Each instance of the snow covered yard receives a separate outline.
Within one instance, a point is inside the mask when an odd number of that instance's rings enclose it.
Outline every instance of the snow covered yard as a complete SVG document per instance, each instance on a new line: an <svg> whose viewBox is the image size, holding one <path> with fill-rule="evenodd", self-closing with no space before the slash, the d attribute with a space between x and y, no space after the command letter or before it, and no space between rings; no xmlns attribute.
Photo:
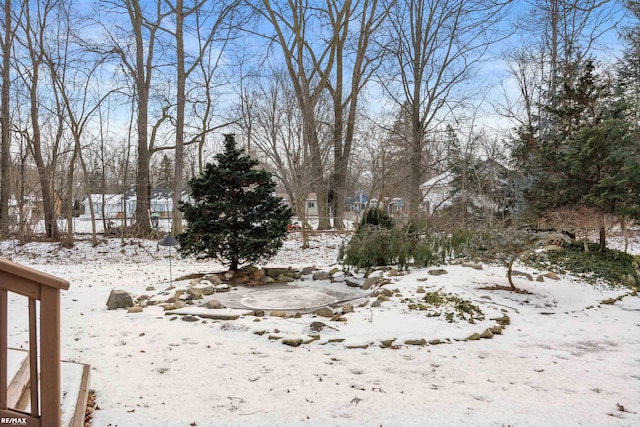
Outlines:
<svg viewBox="0 0 640 427"><path fill-rule="evenodd" d="M2 256L71 281L71 288L62 295L62 358L92 364L91 387L96 391L98 407L93 418L94 426L296 426L438 426L467 425L494 426L640 425L640 298L629 295L609 306L599 302L629 293L627 289L596 288L567 277L539 282L516 277L516 284L532 294L521 294L480 289L489 285L507 285L504 268L484 266L483 271L457 266L442 266L448 273L434 277L425 268L390 278L392 287L405 298L419 298L416 289L439 290L465 297L486 311L488 318L507 313L511 323L495 338L472 341L455 341L496 322L451 325L410 309L397 298L347 315L345 324L309 317L283 319L247 317L234 321L184 322L166 315L160 307L146 307L141 314L105 308L111 289L126 289L134 295L145 294L150 285L161 291L169 285L168 251L148 242L121 245L115 238L94 249L83 242L70 251L45 243L20 246L10 242L1 242ZM314 240L312 249L301 252L295 239L288 240L280 254L269 265L327 268L333 264L343 236L321 235ZM313 320L321 320L340 331L329 331L345 342L313 342L295 348L253 333L262 328L295 334L303 332ZM10 300L9 346L26 346L26 302L16 297ZM219 264L173 259L173 277L222 269ZM405 339L451 338L449 343L437 345L402 345ZM386 337L401 345L383 349L377 344ZM348 344L373 343L366 348L348 349Z"/></svg>

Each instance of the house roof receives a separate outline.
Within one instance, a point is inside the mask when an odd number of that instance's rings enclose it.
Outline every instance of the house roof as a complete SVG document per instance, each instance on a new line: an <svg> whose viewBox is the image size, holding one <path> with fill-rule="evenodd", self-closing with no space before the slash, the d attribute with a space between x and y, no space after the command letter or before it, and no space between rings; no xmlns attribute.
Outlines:
<svg viewBox="0 0 640 427"><path fill-rule="evenodd" d="M454 179L454 175L451 171L447 171L436 176L432 178L420 185L420 189L426 189L431 188L437 186L443 186L450 185Z"/></svg>

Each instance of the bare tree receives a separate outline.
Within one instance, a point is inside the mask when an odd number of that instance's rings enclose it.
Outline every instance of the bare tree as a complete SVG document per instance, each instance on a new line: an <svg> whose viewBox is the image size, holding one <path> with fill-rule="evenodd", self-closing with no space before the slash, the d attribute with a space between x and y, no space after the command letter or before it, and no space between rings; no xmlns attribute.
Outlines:
<svg viewBox="0 0 640 427"><path fill-rule="evenodd" d="M57 45L45 54L45 59L51 73L53 84L53 89L60 101L61 110L57 113L64 121L66 127L70 132L73 143L72 155L67 168L66 197L64 201L67 218L67 227L66 246L71 247L74 242L73 213L74 192L76 163L79 162L83 173L85 187L88 189L88 173L82 150L82 139L85 138L92 119L104 101L113 93L113 89L105 91L102 95L95 93L92 89L100 86L99 82L101 63L100 58L94 57L78 45L76 32L82 28L83 17L73 16L72 4L68 4L63 8L61 7L58 20ZM97 246L97 240L94 222L92 236L93 244ZM93 213L91 196L89 198L90 207ZM93 57L93 63L88 59Z"/></svg>
<svg viewBox="0 0 640 427"><path fill-rule="evenodd" d="M232 25L224 26L227 19L238 5L240 0L234 0L222 2L209 2L205 0L195 0L186 6L184 0L165 1L175 19L175 28L171 30L163 28L175 38L177 87L176 100L175 135L175 161L172 221L174 234L182 234L182 215L178 207L184 183L185 110L187 102L186 93L186 83L191 73L199 67L205 56L215 42L220 40L219 55L221 55L229 39ZM189 27L190 17L194 23L193 30L198 40L199 49L195 54L187 55L184 43L184 36ZM212 5L210 9L205 8Z"/></svg>
<svg viewBox="0 0 640 427"><path fill-rule="evenodd" d="M164 0L156 0L149 2L141 2L137 0L114 0L102 2L112 11L124 11L127 17L126 24L118 24L106 30L111 45L105 53L117 54L122 66L132 82L132 96L135 100L137 153L136 208L133 219L136 232L141 235L149 234L151 230L149 214L151 185L150 180L150 158L154 151L153 143L161 124L169 118L166 106L151 127L151 134L149 133L150 99L154 72L158 71L158 62L163 52L159 50L159 33L163 20L172 13L163 6Z"/></svg>
<svg viewBox="0 0 640 427"><path fill-rule="evenodd" d="M336 54L335 46L339 43L339 29L343 27L347 18L344 8L333 15L332 1L326 0L319 6L305 0L291 0L284 4L263 0L262 7L255 6L255 11L266 19L276 33L272 39L280 49L285 65L293 86L303 120L303 128L304 142L308 144L311 161L310 167L313 174L313 185L316 191L319 218L318 229L321 230L330 228L328 205L328 187L318 133L319 124L316 118L316 109L325 90L335 64ZM316 31L329 23L331 28L327 34Z"/></svg>
<svg viewBox="0 0 640 427"><path fill-rule="evenodd" d="M12 2L9 0L5 0L4 5L4 13L2 25L4 36L0 41L2 49L2 81L0 115L1 138L0 151L0 236L6 236L9 231L10 220L9 215L9 200L11 196L11 158L10 154L11 146L11 136L10 129L11 125L10 104L11 73L10 69L11 65L11 52L12 42L14 35L14 29L12 19Z"/></svg>
<svg viewBox="0 0 640 427"><path fill-rule="evenodd" d="M599 41L604 34L615 28L622 18L618 2L614 0L528 0L531 12L521 19L520 24L527 36L526 45L539 45L545 78L545 90L546 101L552 108L556 106L556 98L561 89L562 82L567 74L575 72L573 65L588 57L593 49L598 47Z"/></svg>
<svg viewBox="0 0 640 427"><path fill-rule="evenodd" d="M379 64L380 57L371 53L371 39L381 26L387 17L394 0L387 2L383 0L363 0L361 1L331 2L329 6L331 20L338 37L334 46L336 51L333 78L328 81L328 88L332 96L334 117L333 124L333 175L331 181L332 205L334 209L334 228L344 229L344 218L347 176L355 132L359 101L361 93Z"/></svg>
<svg viewBox="0 0 640 427"><path fill-rule="evenodd" d="M410 182L409 213L418 212L422 197L420 186L425 174L424 144L428 143L428 135L451 110L459 107L467 94L462 93L463 84L471 78L476 66L484 59L489 47L501 38L495 27L502 21L510 2L506 0L400 0L390 15L389 40L385 45L390 58L389 67L386 73L381 73L381 85L399 109L404 109L410 118L411 134L408 143L407 161L410 165Z"/></svg>
<svg viewBox="0 0 640 427"><path fill-rule="evenodd" d="M49 33L49 19L55 19L54 15L60 3L55 0L33 3L24 1L22 11L22 18L19 25L20 34L17 40L24 49L25 57L18 58L20 79L29 94L30 124L19 130L27 139L28 145L37 167L41 190L46 236L53 239L59 239L59 231L56 220L55 192L53 187L54 181L51 175L55 165L63 135L63 130L61 126L61 117L50 116L45 121L41 115L42 98L40 96L40 86L41 80L47 78L46 71L45 57L47 50L47 37ZM50 154L48 162L46 153L47 149ZM53 111L60 111L54 105ZM31 9L35 6L36 10Z"/></svg>
<svg viewBox="0 0 640 427"><path fill-rule="evenodd" d="M311 158L303 137L303 122L296 97L285 71L275 71L271 78L259 80L253 91L246 90L242 98L240 125L245 131L250 127L253 150L263 158L263 162L276 176L285 188L292 206L301 222L302 248L309 248L308 236L310 227L307 221L307 202L311 189L312 175L310 171Z"/></svg>

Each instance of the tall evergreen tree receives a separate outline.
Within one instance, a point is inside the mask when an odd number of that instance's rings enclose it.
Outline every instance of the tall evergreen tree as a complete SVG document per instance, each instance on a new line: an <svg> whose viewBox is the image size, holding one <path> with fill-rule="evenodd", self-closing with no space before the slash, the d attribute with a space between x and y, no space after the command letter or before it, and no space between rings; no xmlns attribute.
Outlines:
<svg viewBox="0 0 640 427"><path fill-rule="evenodd" d="M189 182L193 203L181 203L180 208L187 222L187 230L178 236L181 254L194 254L199 258L215 258L228 263L230 270L237 270L241 263L252 262L271 257L277 253L287 233L287 226L292 215L291 209L282 203L281 198L274 197L275 185L271 173L257 168L258 162L250 157L236 146L234 134L225 135L224 152L215 156L216 162L207 164L200 176L192 178Z"/></svg>
<svg viewBox="0 0 640 427"><path fill-rule="evenodd" d="M557 134L548 136L542 144L537 164L541 168L529 196L541 210L563 206L587 205L601 213L600 226L600 244L603 249L607 246L603 214L610 214L638 217L640 207L638 198L640 182L640 154L636 137L630 126L628 105L612 96L609 84L596 74L593 62L587 61L577 80L565 82L559 98L559 106L552 111L556 124Z"/></svg>

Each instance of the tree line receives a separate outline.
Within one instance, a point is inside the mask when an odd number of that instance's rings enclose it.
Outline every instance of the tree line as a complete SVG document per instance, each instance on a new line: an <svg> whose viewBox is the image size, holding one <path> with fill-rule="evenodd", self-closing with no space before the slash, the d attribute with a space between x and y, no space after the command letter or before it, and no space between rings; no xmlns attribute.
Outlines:
<svg viewBox="0 0 640 427"><path fill-rule="evenodd" d="M628 136L637 128L637 77L633 72L638 16L638 2L554 0L348 0L341 2L325 0L219 0L111 0L76 2L69 0L3 1L2 82L0 180L0 234L20 234L26 225L10 213L10 205L19 208L32 198L41 199L46 236L73 244L73 206L90 193L121 192L135 188L136 209L130 221L132 234L147 235L152 231L149 219L151 186L169 182L173 190L173 232L181 233L181 212L176 208L188 178L203 172L208 159L218 151L222 130L235 132L249 153L275 174L303 222L308 194L316 193L320 229L344 228L346 196L360 189L377 198L403 197L409 216L422 212L423 195L419 184L445 170L461 170L462 186L474 175L460 163L489 158L500 160L517 171L512 197L527 214L548 208L532 201L554 200L555 205L582 202L616 214L632 215L615 194L616 207L603 205L624 178L608 173L604 163L596 168L601 179L609 179L608 190L573 192L574 199L551 198L540 188L563 171L577 170L553 191L595 178L587 166L575 163L594 157L575 153L590 136L579 133L586 123L594 133L614 114L627 125ZM590 103L579 96L587 72L609 90L597 94L597 120L586 112ZM615 65L598 63L606 37L620 33L626 49ZM507 65L503 99L496 96L496 83L483 71L499 62ZM489 113L510 125L507 133L498 134L482 119ZM58 229L59 216L67 218L66 233ZM608 146L612 131L601 137L602 145Z"/></svg>

